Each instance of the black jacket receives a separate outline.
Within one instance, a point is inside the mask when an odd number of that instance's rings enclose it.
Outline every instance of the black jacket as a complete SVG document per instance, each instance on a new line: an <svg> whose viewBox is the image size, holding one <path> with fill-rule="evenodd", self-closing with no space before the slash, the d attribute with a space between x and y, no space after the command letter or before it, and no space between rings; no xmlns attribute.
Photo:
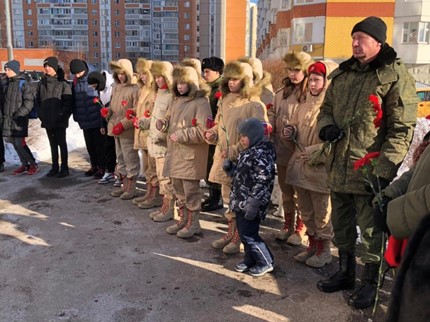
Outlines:
<svg viewBox="0 0 430 322"><path fill-rule="evenodd" d="M72 96L71 87L63 77L51 76L44 75L40 82L38 93L39 108L38 109L38 116L41 121L41 126L46 129L63 128L68 128L68 121L72 112ZM57 75L61 73L57 73Z"/></svg>
<svg viewBox="0 0 430 322"><path fill-rule="evenodd" d="M7 79L1 86L0 107L2 118L1 117L2 127L2 132L4 137L26 137L28 134L28 126L29 114L33 107L34 103L34 98L30 84L28 82L22 74L21 75ZM20 83L22 84L20 90Z"/></svg>

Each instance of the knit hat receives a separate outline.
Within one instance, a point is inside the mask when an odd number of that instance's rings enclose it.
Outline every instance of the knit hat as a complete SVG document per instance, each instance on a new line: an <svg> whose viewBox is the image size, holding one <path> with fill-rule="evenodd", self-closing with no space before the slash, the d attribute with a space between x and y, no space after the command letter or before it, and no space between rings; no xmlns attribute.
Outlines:
<svg viewBox="0 0 430 322"><path fill-rule="evenodd" d="M53 56L46 58L43 63L43 66L47 65L51 67L56 71L57 71L59 66L58 63L58 59L55 57L51 57Z"/></svg>
<svg viewBox="0 0 430 322"><path fill-rule="evenodd" d="M214 71L218 71L221 75L223 72L224 68L224 64L223 60L217 57L213 56L209 58L204 58L202 62L202 70L207 69L205 68L210 69Z"/></svg>
<svg viewBox="0 0 430 322"><path fill-rule="evenodd" d="M9 69L15 72L15 74L19 75L20 73L20 63L16 60L11 60L4 65L4 69L8 68Z"/></svg>
<svg viewBox="0 0 430 322"><path fill-rule="evenodd" d="M313 73L321 76L326 77L326 66L321 62L316 62L310 66L308 70L308 74L309 74Z"/></svg>
<svg viewBox="0 0 430 322"><path fill-rule="evenodd" d="M73 59L70 63L70 72L75 75L80 72L85 71L87 70L87 66L85 62L83 60L77 59Z"/></svg>
<svg viewBox="0 0 430 322"><path fill-rule="evenodd" d="M384 21L378 17L372 16L366 18L355 25L352 30L351 35L355 32L361 31L369 35L382 44L384 44L386 40L387 27Z"/></svg>
<svg viewBox="0 0 430 322"><path fill-rule="evenodd" d="M88 75L88 84L91 85L96 85L96 89L100 91L104 90L106 86L106 79L100 72L94 71Z"/></svg>
<svg viewBox="0 0 430 322"><path fill-rule="evenodd" d="M262 121L255 118L248 118L241 122L238 126L238 133L242 135L247 136L249 140L249 147L256 145L262 141L264 136L264 129Z"/></svg>

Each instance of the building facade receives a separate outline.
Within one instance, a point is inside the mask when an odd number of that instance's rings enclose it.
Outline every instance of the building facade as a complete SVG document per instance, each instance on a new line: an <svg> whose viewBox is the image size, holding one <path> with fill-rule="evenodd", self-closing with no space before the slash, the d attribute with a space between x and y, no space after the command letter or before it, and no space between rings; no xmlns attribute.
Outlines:
<svg viewBox="0 0 430 322"><path fill-rule="evenodd" d="M109 61L127 57L133 61L139 57L176 62L188 57L202 58L210 56L218 56L228 60L244 55L246 44L245 37L247 0L87 0L10 0L13 42L13 48L52 48L53 50L71 52L77 57L84 59L98 68L107 68ZM2 49L6 47L6 35L4 10L0 10L0 41ZM0 0L0 8L4 8L4 0Z"/></svg>

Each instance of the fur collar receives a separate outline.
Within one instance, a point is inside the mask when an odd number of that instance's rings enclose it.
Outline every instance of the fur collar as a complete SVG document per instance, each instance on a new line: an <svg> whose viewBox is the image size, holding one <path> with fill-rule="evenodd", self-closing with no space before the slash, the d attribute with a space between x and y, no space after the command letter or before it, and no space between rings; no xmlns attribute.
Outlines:
<svg viewBox="0 0 430 322"><path fill-rule="evenodd" d="M369 63L369 68L376 70L387 65L391 65L395 60L397 58L397 54L394 49L387 44L385 43L382 47L379 53L375 59ZM358 60L353 57L351 57L351 58L343 62L339 65L339 69L342 71L347 71L351 70L353 65Z"/></svg>

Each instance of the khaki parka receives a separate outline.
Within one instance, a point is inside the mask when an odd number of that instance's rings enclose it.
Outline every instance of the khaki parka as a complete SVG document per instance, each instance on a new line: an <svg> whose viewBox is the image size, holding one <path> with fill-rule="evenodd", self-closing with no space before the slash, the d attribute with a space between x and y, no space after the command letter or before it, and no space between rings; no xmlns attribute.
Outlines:
<svg viewBox="0 0 430 322"><path fill-rule="evenodd" d="M139 93L139 97L136 109L136 117L139 119L138 124L140 120L147 121L148 125L148 130L139 129L135 129L134 138L134 149L147 149L147 140L149 132L150 117L153 111L154 103L156 95L156 92L153 87L153 77L150 71L152 61L143 58L139 58L136 64L136 69L137 73L141 73L146 75L146 80L145 84L141 81L140 76L137 83L140 87Z"/></svg>
<svg viewBox="0 0 430 322"><path fill-rule="evenodd" d="M329 174L328 182L331 190L341 193L369 194L366 189L366 183L362 171L354 171L353 163L370 152L381 152L372 174L388 180L392 180L409 147L415 123L418 98L415 92L415 85L414 80L400 59L396 58L397 54L388 44L384 44L377 57L367 65L361 66L354 57L344 62L330 75L332 81L328 89L318 117L318 132L326 126L334 124L343 129L345 134L341 139L331 145L327 166ZM372 95L376 95L382 107L383 115L380 127L376 129L374 122L376 115L372 104L368 98Z"/></svg>
<svg viewBox="0 0 430 322"><path fill-rule="evenodd" d="M252 86L252 70L248 63L232 62L225 67L221 89L223 96L219 102L219 106L217 114L215 118L215 125L208 131L216 136L216 142L207 142L210 144L216 144L214 160L209 176L209 181L225 185L231 185L231 178L224 171L222 166L225 159L222 155L223 152L227 153L227 158L234 161L236 160L239 154L243 149L239 141L238 124L245 119L252 117L262 120L264 122L268 121L266 110L264 105L259 98L261 92L261 88ZM228 86L228 82L230 78L242 79L243 87L240 93L231 93Z"/></svg>
<svg viewBox="0 0 430 322"><path fill-rule="evenodd" d="M119 59L121 60L111 62L110 67L113 72L113 77L115 81L115 84L112 91L112 95L107 116L108 124L108 135L113 136L112 130L115 125L121 122L125 130L117 137L133 139L134 137L134 128L133 121L126 118L126 111L129 109L135 110L138 100L138 96L139 86L132 84L133 70L132 63L127 59ZM124 72L128 80L124 83L120 83L117 75Z"/></svg>
<svg viewBox="0 0 430 322"><path fill-rule="evenodd" d="M164 119L168 125L167 130L167 151L165 160L163 176L174 178L192 180L200 180L206 178L207 168L207 159L209 147L204 138L204 133L208 128L208 121L210 121L212 115L208 98L210 88L207 86L200 88L196 71L191 67L184 67L180 66L175 68L173 75L173 82L172 87L173 99L170 104ZM178 82L187 83L190 89L187 95L181 96L177 90L177 86ZM173 142L168 136L175 134L177 138L177 142Z"/></svg>
<svg viewBox="0 0 430 322"><path fill-rule="evenodd" d="M398 239L410 238L417 228L420 222L430 211L430 148L427 146L417 163L415 167L408 171L403 176L411 177L410 181L406 180L398 180L393 182L390 186L385 189L384 193L391 197L395 197L395 191L399 191L405 189L406 193L394 199L388 203L387 218L387 224L393 236Z"/></svg>
<svg viewBox="0 0 430 322"><path fill-rule="evenodd" d="M313 164L309 166L309 162L314 157L322 147L323 143L319 137L317 127L317 117L327 89L331 81L326 78L323 91L317 96L313 96L308 89L306 101L298 106L297 110L290 122L297 130L296 142L300 147L300 149L293 144L294 152L289 162L287 170L286 182L291 185L300 187L304 189L321 193L329 193L327 182L327 174L325 166L325 157L323 156L317 159L313 159ZM338 65L335 63L322 61L326 67L326 75L329 75ZM307 158L301 158L301 153L306 153Z"/></svg>

